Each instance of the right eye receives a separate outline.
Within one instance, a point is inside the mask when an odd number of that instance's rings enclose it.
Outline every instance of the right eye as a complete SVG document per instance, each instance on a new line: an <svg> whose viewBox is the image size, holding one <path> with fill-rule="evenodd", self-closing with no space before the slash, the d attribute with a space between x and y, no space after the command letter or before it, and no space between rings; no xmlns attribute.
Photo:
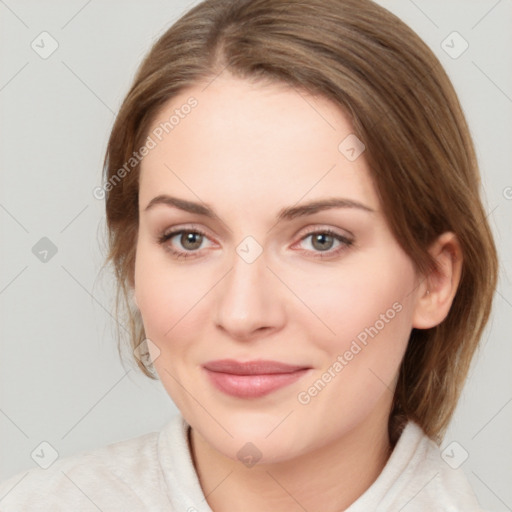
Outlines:
<svg viewBox="0 0 512 512"><path fill-rule="evenodd" d="M201 231L196 229L175 229L177 230L168 231L161 234L158 239L158 243L164 246L165 249L177 258L186 258L195 257L205 240L208 240L207 235ZM181 250L176 248L177 245L181 246Z"/></svg>

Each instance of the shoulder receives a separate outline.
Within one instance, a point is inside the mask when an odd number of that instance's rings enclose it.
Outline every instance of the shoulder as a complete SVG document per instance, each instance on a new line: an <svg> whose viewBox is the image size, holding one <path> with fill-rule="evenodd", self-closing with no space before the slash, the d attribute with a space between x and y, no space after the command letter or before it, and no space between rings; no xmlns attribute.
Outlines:
<svg viewBox="0 0 512 512"><path fill-rule="evenodd" d="M371 506L382 512L401 510L409 512L429 512L433 510L440 512L483 512L465 474L461 468L454 469L444 460L437 444L425 435L420 426L413 422L409 422L404 429L385 467L373 485L346 512L360 512Z"/></svg>
<svg viewBox="0 0 512 512"><path fill-rule="evenodd" d="M161 471L158 462L158 432L153 432L138 437L118 442L94 450L81 452L76 455L57 460L48 469L34 468L19 473L0 483L0 507L3 512L19 511L80 510L147 510L138 489L158 485Z"/></svg>
<svg viewBox="0 0 512 512"><path fill-rule="evenodd" d="M404 466L404 470L399 479L401 484L406 488L406 494L409 500L408 511L425 511L434 509L445 512L483 512L462 468L453 468L442 456L439 446L424 433L420 426L413 422L409 422L402 433L400 447L397 443L397 463Z"/></svg>
<svg viewBox="0 0 512 512"><path fill-rule="evenodd" d="M422 473L430 476L432 486L427 481L425 489L425 503L434 503L434 500L445 504L443 510L450 511L465 510L479 512L483 512L464 472L462 468L457 465L450 464L449 458L443 457L439 446L426 436L418 425L412 423L418 432L420 452L422 455L418 461L418 476Z"/></svg>

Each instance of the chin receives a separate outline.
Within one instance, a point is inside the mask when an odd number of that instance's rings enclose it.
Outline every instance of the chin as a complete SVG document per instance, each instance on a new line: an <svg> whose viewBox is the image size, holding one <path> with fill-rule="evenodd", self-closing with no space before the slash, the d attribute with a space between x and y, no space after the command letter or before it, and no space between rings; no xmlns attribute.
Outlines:
<svg viewBox="0 0 512 512"><path fill-rule="evenodd" d="M210 411L217 421L227 430L229 434L210 418L206 419L200 412L201 417L196 416L188 421L200 436L213 448L227 458L244 463L245 456L253 461L257 459L257 465L270 464L287 461L307 451L312 447L307 441L311 433L303 430L292 418L293 414L286 418L293 409L288 407L278 414L261 411L240 411L236 413L218 414L212 410Z"/></svg>
<svg viewBox="0 0 512 512"><path fill-rule="evenodd" d="M272 435L267 438L268 432L255 432L255 436L250 433L240 432L232 439L207 439L211 446L228 458L241 463L249 467L255 464L262 465L267 465L284 462L292 459L307 451L302 445L303 440L291 439L287 436L278 434Z"/></svg>

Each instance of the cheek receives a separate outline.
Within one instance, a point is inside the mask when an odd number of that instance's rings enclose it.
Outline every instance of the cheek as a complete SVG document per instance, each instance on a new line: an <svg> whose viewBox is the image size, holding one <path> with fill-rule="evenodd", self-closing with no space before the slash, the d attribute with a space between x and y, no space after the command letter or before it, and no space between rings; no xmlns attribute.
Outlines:
<svg viewBox="0 0 512 512"><path fill-rule="evenodd" d="M187 360L193 358L191 351L194 346L193 340L200 337L204 322L200 322L201 315L206 315L207 302L205 298L207 291L203 277L196 272L180 271L179 267L170 265L165 252L142 245L138 246L135 268L135 291L144 327L146 337L150 339L157 348L152 358L154 367L163 385L179 410L187 410L192 406L188 401L187 394L177 382L186 382L188 375L183 375L183 370L189 367Z"/></svg>
<svg viewBox="0 0 512 512"><path fill-rule="evenodd" d="M415 274L412 263L401 253L393 253L388 259L374 260L375 265L366 264L338 273L330 272L329 286L311 289L307 298L311 307L334 334L321 326L317 319L309 320L308 332L312 334L314 321L318 332L319 326L326 333L320 337L309 334L308 338L319 356L317 370L303 385L296 399L311 416L323 417L328 413L332 428L327 426L325 436L334 435L341 424L348 429L370 413L378 404L391 400L393 385L406 349L411 328L413 312L413 300L411 292L414 286Z"/></svg>
<svg viewBox="0 0 512 512"><path fill-rule="evenodd" d="M410 328L412 309L411 292L414 286L415 276L413 265L408 258L400 254L390 254L387 261L377 259L371 262L362 259L353 265L341 267L339 271L331 270L325 274L324 279L316 280L313 286L305 280L298 294L316 315L308 315L310 325L316 324L318 331L325 334L317 338L319 342L324 344L324 349L334 348L338 350L347 349L352 339L359 339L364 343L365 339L378 333L381 338L386 333L391 336L401 333L407 335Z"/></svg>
<svg viewBox="0 0 512 512"><path fill-rule="evenodd" d="M185 345L192 335L197 336L203 324L200 320L201 316L205 314L204 309L207 302L206 298L214 283L211 276L205 276L199 271L191 271L169 263L168 256L164 250L156 249L142 243L137 248L137 253L135 267L135 290L138 306L141 312L146 335L158 345L161 351L169 349L166 340L173 340L173 351L181 345Z"/></svg>

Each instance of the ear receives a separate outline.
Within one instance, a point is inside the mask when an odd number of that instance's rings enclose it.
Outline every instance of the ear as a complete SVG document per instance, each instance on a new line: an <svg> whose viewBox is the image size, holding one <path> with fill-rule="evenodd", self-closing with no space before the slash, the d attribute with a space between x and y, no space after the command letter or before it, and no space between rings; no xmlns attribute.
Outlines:
<svg viewBox="0 0 512 512"><path fill-rule="evenodd" d="M462 268L462 253L459 242L455 234L451 232L445 232L430 246L429 252L435 261L437 268L423 278L418 288L417 302L414 310L412 326L419 329L428 329L441 323L446 317L450 309L459 284Z"/></svg>

